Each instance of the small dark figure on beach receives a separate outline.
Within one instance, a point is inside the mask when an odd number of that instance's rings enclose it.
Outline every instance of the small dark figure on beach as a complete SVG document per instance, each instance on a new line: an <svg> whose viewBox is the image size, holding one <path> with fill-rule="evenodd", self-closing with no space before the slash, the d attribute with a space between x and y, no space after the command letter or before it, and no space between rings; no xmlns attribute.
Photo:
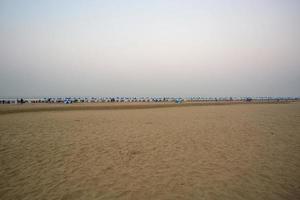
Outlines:
<svg viewBox="0 0 300 200"><path fill-rule="evenodd" d="M253 99L249 97L247 98L246 99L247 102L251 102L252 100Z"/></svg>

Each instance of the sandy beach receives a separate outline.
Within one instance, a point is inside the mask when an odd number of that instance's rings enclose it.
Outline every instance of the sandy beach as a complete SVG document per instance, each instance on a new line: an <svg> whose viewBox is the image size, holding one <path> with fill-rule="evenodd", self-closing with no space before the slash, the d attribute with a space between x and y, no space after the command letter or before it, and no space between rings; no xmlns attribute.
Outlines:
<svg viewBox="0 0 300 200"><path fill-rule="evenodd" d="M300 102L280 104L247 104L199 106L195 105L153 104L149 105L139 104L133 106L104 104L104 110L97 105L82 105L74 109L77 105L68 106L62 105L26 105L22 107L13 105L0 106L0 199L10 200L59 199L63 200L80 199L221 199L299 199L300 192Z"/></svg>

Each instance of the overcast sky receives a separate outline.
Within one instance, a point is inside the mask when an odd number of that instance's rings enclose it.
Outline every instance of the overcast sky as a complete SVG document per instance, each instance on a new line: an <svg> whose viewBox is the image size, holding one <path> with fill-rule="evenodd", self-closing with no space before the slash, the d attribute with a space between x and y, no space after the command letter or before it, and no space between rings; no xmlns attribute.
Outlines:
<svg viewBox="0 0 300 200"><path fill-rule="evenodd" d="M175 96L300 96L300 0L295 0L193 0L173 0L129 1L119 0L95 1L31 0L0 0L0 97L9 96Z"/></svg>

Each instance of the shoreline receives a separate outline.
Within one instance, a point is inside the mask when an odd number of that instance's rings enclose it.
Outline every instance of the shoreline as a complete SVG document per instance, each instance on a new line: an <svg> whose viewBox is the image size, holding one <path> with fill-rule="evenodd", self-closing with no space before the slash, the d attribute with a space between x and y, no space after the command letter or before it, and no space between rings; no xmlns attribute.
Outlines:
<svg viewBox="0 0 300 200"><path fill-rule="evenodd" d="M164 108L183 107L202 106L225 105L242 105L247 104L245 105L258 104L284 104L295 103L299 101L254 101L250 102L240 101L205 101L203 102L186 102L179 104L172 102L163 102L159 103L155 102L149 103L150 102L132 103L76 103L72 104L52 103L20 104L14 104L0 105L0 115L12 114L21 113L45 112L52 111L68 111L101 110L130 110L143 109Z"/></svg>

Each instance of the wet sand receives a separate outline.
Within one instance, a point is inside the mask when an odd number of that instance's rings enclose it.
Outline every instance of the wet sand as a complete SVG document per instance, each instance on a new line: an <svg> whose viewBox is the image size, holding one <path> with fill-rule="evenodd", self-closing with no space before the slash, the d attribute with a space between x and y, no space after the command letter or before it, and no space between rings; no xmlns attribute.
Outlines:
<svg viewBox="0 0 300 200"><path fill-rule="evenodd" d="M113 110L136 109L147 109L160 108L183 107L201 106L216 105L225 105L248 104L279 104L292 103L297 102L292 100L283 100L279 101L275 100L269 100L271 101L265 100L267 101L254 101L250 102L242 101L212 101L190 102L185 102L181 104L177 104L173 102L133 102L111 103L76 103L72 104L54 103L40 103L26 104L28 103L22 104L8 104L0 105L0 114L8 114L17 113L51 111L63 111L86 110Z"/></svg>
<svg viewBox="0 0 300 200"><path fill-rule="evenodd" d="M49 109L37 104L40 108L32 112L30 105L27 112L7 112L7 110L25 109L13 105L0 107L0 199L60 199L64 200L71 199L299 199L300 192L300 102L285 104L251 104L192 106L168 106L143 109L93 109L74 109L66 113L63 105L53 105L61 109Z"/></svg>

